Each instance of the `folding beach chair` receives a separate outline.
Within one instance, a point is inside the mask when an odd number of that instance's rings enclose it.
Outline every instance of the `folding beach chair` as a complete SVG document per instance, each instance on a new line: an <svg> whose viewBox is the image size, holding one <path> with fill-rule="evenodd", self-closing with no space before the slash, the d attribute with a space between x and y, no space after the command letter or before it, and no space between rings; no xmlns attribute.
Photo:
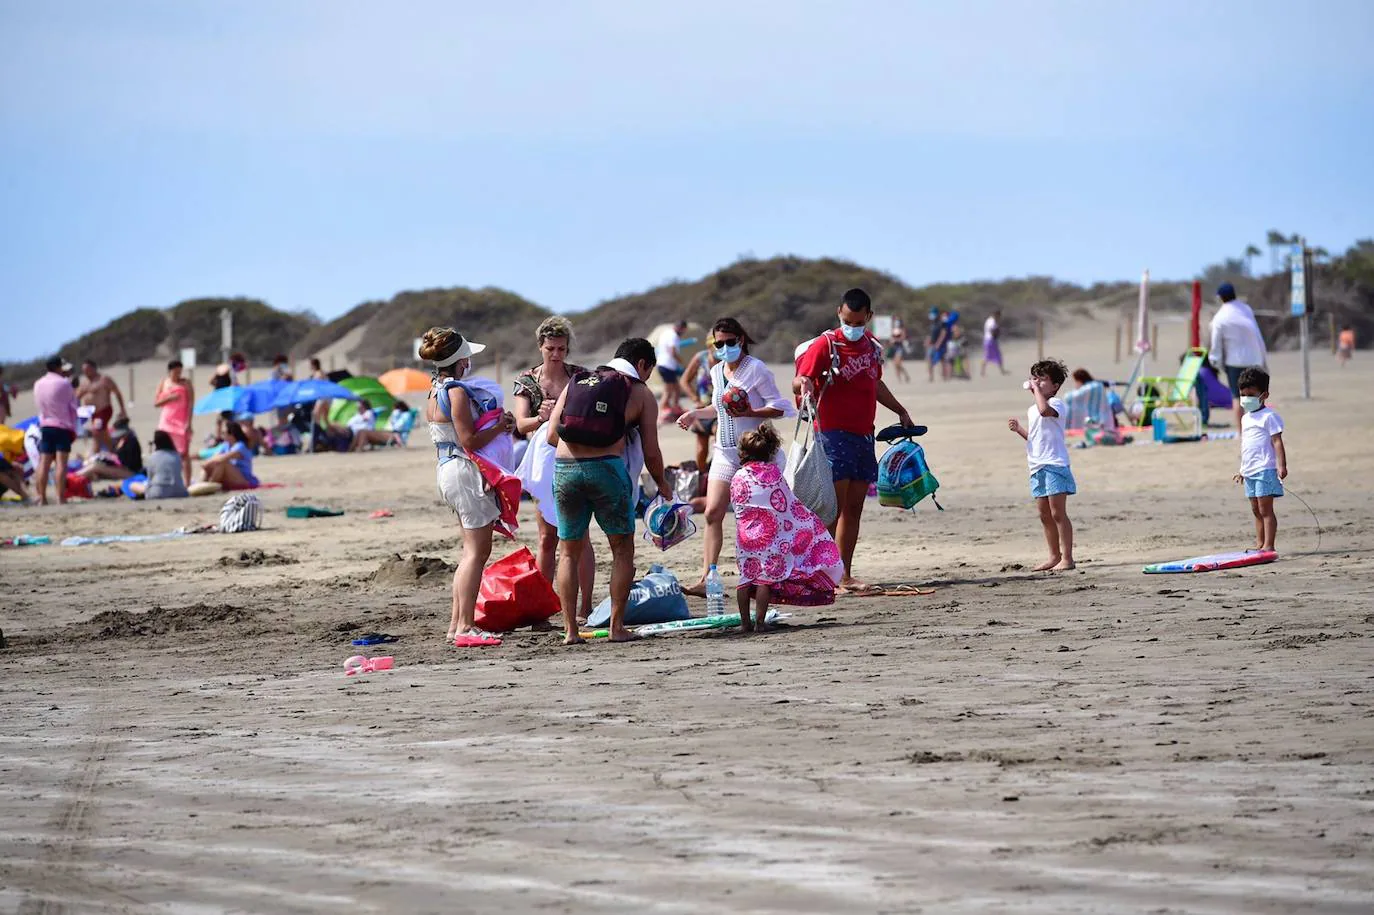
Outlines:
<svg viewBox="0 0 1374 915"><path fill-rule="evenodd" d="M1139 378L1135 383L1132 400L1141 404L1141 425L1149 425L1153 412L1158 407L1191 405L1194 388L1197 382L1199 373L1206 360L1207 350L1200 348L1190 348L1184 357L1175 376L1147 376Z"/></svg>

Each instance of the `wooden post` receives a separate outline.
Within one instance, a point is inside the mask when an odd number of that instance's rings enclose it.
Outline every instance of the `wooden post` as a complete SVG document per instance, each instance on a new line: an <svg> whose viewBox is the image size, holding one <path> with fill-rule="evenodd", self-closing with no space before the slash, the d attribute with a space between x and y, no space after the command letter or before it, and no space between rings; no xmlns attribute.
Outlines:
<svg viewBox="0 0 1374 915"><path fill-rule="evenodd" d="M128 376L128 383L125 390L127 402L131 404L135 403L136 392L135 383L135 370L132 364L127 368Z"/></svg>
<svg viewBox="0 0 1374 915"><path fill-rule="evenodd" d="M332 373L335 369L335 355L331 352L329 364L330 370Z"/></svg>
<svg viewBox="0 0 1374 915"><path fill-rule="evenodd" d="M1037 316L1036 323L1037 351L1037 361L1044 360L1044 325L1043 318Z"/></svg>
<svg viewBox="0 0 1374 915"><path fill-rule="evenodd" d="M1151 332L1151 357L1152 361L1158 361L1158 323L1152 325Z"/></svg>
<svg viewBox="0 0 1374 915"><path fill-rule="evenodd" d="M1338 350L1338 338L1336 318L1334 312L1328 312L1331 350L1333 356L1337 354Z"/></svg>
<svg viewBox="0 0 1374 915"><path fill-rule="evenodd" d="M503 383L503 367L501 358L499 352L493 354L495 359L495 369L496 379L499 384Z"/></svg>
<svg viewBox="0 0 1374 915"><path fill-rule="evenodd" d="M1115 363L1120 363L1122 355L1122 327L1119 323L1115 329Z"/></svg>

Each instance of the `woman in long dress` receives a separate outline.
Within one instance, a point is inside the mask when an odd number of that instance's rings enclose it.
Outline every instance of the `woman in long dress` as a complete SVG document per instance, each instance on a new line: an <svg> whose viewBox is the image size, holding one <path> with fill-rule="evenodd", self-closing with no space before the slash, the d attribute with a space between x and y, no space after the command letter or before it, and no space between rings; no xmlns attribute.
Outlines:
<svg viewBox="0 0 1374 915"><path fill-rule="evenodd" d="M702 580L697 584L683 591L699 597L705 595L705 582L710 566L717 564L723 543L723 521L730 508L730 484L740 466L739 443L743 435L759 428L766 420L796 415L792 402L783 396L766 364L749 354L751 339L736 318L721 318L712 328L715 355L719 360L711 370L713 387L712 406L686 412L677 422L686 431L698 420L715 414L717 425L707 489L706 518Z"/></svg>
<svg viewBox="0 0 1374 915"><path fill-rule="evenodd" d="M555 448L548 444L547 425L554 405L573 377L586 369L567 360L574 337L572 325L566 318L555 316L543 321L535 333L542 362L515 378L513 411L516 421L516 433L527 440L527 446L516 473L528 493L536 500L539 541L537 562L539 570L550 582L554 583L558 550L557 513L552 489L555 461ZM582 551L578 574L581 611L579 617L585 620L591 613L595 578L595 558L589 542Z"/></svg>

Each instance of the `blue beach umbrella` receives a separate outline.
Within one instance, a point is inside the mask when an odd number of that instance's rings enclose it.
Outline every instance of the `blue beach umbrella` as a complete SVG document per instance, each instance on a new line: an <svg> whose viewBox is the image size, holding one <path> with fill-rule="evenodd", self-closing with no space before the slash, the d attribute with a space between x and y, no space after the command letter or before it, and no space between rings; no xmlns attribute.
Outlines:
<svg viewBox="0 0 1374 915"><path fill-rule="evenodd" d="M194 414L218 413L228 411L236 413L244 412L239 408L239 402L246 388L239 386L230 386L214 390L200 399L194 406Z"/></svg>
<svg viewBox="0 0 1374 915"><path fill-rule="evenodd" d="M306 379L300 381L289 383L279 391L271 406L273 408L289 407L325 399L358 400L359 396L337 383L315 379Z"/></svg>
<svg viewBox="0 0 1374 915"><path fill-rule="evenodd" d="M269 378L243 388L243 394L236 406L236 412L255 414L267 413L273 410L277 398L285 388L289 387L292 382Z"/></svg>

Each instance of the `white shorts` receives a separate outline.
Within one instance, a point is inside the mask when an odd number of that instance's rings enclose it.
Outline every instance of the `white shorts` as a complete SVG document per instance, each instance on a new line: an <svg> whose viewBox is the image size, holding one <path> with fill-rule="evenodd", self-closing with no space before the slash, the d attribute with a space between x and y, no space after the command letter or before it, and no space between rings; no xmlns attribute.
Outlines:
<svg viewBox="0 0 1374 915"><path fill-rule="evenodd" d="M475 530L489 526L500 518L500 508L496 492L488 487L475 463L464 457L455 457L438 466L437 471L438 488L445 503L457 514L464 529Z"/></svg>

